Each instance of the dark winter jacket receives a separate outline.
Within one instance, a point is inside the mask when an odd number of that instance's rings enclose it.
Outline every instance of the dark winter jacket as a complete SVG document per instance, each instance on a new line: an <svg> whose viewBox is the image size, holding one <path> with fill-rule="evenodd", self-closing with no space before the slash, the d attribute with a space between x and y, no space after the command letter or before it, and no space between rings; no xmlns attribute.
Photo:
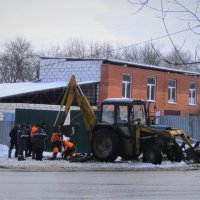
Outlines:
<svg viewBox="0 0 200 200"><path fill-rule="evenodd" d="M11 139L11 140L16 141L17 141L17 135L18 127L16 126L10 131L9 136Z"/></svg>
<svg viewBox="0 0 200 200"><path fill-rule="evenodd" d="M33 144L34 148L40 148L44 147L46 138L47 138L47 136L46 132L36 131L38 132L34 132L36 133L31 137L31 143Z"/></svg>
<svg viewBox="0 0 200 200"><path fill-rule="evenodd" d="M21 126L17 128L17 140L18 144L23 143L25 142L23 141L26 141L28 137L29 136L25 133L24 128L25 127Z"/></svg>

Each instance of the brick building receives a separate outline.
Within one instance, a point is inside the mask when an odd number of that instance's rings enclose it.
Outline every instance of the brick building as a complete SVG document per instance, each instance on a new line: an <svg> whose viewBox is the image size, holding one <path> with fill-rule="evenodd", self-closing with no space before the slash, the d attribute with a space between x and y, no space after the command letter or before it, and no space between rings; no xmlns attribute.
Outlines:
<svg viewBox="0 0 200 200"><path fill-rule="evenodd" d="M148 65L137 64L118 61L97 59L69 59L41 58L40 67L41 65L40 77L42 81L48 81L69 80L69 78L72 74L76 75L78 82L91 81L99 82L97 96L97 104L99 104L103 99L111 97L128 97L138 99L143 99L150 102L155 105L157 110L159 110L161 115L200 115L200 109L199 105L200 95L200 74L197 73L174 69Z"/></svg>
<svg viewBox="0 0 200 200"><path fill-rule="evenodd" d="M68 82L71 75L75 75L83 91L93 106L99 105L103 99L111 97L128 97L138 99L143 99L148 102L152 102L153 107L162 115L200 115L200 107L199 103L200 97L200 74L192 72L177 70L155 66L139 64L103 59L84 59L58 58L40 57L40 71L39 80L35 83L31 83L31 91L22 92L14 93L16 94L3 95L1 88L5 88L5 84L0 84L0 90L2 95L0 98L0 119L2 119L4 113L14 113L16 108L28 108L50 110L59 110L59 103L58 96L61 100L61 94L63 90L63 83L58 87L54 86L60 82L65 82L64 86ZM17 86L17 84L10 84L17 88L11 91L18 91L18 88L23 88L23 86ZM42 85L46 84L49 83L49 86L42 89ZM41 89L36 89L38 88L41 83Z"/></svg>
<svg viewBox="0 0 200 200"><path fill-rule="evenodd" d="M200 81L199 74L189 73L168 69L156 68L148 66L137 66L132 65L128 66L124 66L120 65L116 67L114 63L110 64L106 64L102 65L101 70L100 96L100 100L101 100L107 97L121 97L121 96L133 98L140 98L145 100L150 101L156 105L157 109L159 109L162 115L181 115L200 114L199 106L199 102L200 98L199 93L200 92L199 87Z"/></svg>

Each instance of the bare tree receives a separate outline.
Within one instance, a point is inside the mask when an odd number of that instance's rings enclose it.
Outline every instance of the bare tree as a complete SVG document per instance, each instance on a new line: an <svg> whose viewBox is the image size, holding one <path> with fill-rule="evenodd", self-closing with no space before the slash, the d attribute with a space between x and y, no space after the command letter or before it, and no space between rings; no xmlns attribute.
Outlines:
<svg viewBox="0 0 200 200"><path fill-rule="evenodd" d="M118 43L117 47L116 47L112 44L109 42L97 42L90 41L87 50L88 48L88 57L91 58L111 59L117 60L121 60L122 59L122 55L123 49Z"/></svg>
<svg viewBox="0 0 200 200"><path fill-rule="evenodd" d="M99 58L108 59L115 59L115 54L116 52L114 47L111 43L107 42L102 42L104 43L100 43L99 48L100 55L99 53L99 56L98 54Z"/></svg>
<svg viewBox="0 0 200 200"><path fill-rule="evenodd" d="M174 48L171 50L172 51L167 53L164 59L167 59L165 60L164 61L164 65L168 67L173 68L183 69L189 71L196 71L197 69L196 65L184 64L181 65L180 63L184 62L185 63L191 63L192 61L192 57L190 52L188 51L179 51L177 54L177 52ZM169 61L171 62L168 62Z"/></svg>
<svg viewBox="0 0 200 200"><path fill-rule="evenodd" d="M123 49L123 60L131 62L147 64L152 65L160 65L162 62L162 60L159 54L160 53L160 49L161 48L157 47L151 43L146 43L146 44L140 47L136 46L132 46Z"/></svg>
<svg viewBox="0 0 200 200"><path fill-rule="evenodd" d="M3 53L1 53L0 58L0 74L3 82L22 82L34 79L37 75L37 66L38 68L36 56L33 51L30 43L25 40L26 39L18 38L14 39L16 40L5 42L5 46Z"/></svg>
<svg viewBox="0 0 200 200"><path fill-rule="evenodd" d="M64 47L63 50L63 55L66 57L70 57L83 58L87 55L86 54L87 51L85 42L83 40L75 39L70 39Z"/></svg>
<svg viewBox="0 0 200 200"><path fill-rule="evenodd" d="M90 41L88 45L88 52L87 54L89 58L100 58L101 56L102 50L101 45L100 43L95 41L94 43L94 41Z"/></svg>
<svg viewBox="0 0 200 200"><path fill-rule="evenodd" d="M64 51L61 47L57 45L58 46L53 46L47 49L43 49L39 50L37 54L39 55L37 56L44 57L63 57L65 56L64 53L65 55Z"/></svg>
<svg viewBox="0 0 200 200"><path fill-rule="evenodd" d="M155 2L151 0L129 0L129 2L135 6L137 6L137 12L141 11L145 8L151 9L156 15L157 16L159 16L163 23L165 30L170 41L176 53L176 54L179 58L180 65L195 64L200 63L200 58L199 54L200 50L200 44L196 44L194 51L194 58L188 62L186 64L184 57L182 57L181 53L180 53L186 41L183 41L181 45L177 46L177 41L174 41L173 37L174 33L171 33L168 24L168 18L173 17L174 20L179 20L180 23L184 23L185 25L185 29L178 32L176 34L180 33L184 31L189 31L197 36L200 36L200 0L184 0L186 1L178 0L173 0L167 1L161 0L155 4ZM172 63L171 61L171 64L176 64L177 66L177 63ZM170 60L168 60L169 64Z"/></svg>
<svg viewBox="0 0 200 200"><path fill-rule="evenodd" d="M140 57L140 53L138 48L134 46L133 46L129 48L125 48L123 51L123 60L125 60L129 62L134 62L136 63L141 62Z"/></svg>
<svg viewBox="0 0 200 200"><path fill-rule="evenodd" d="M109 59L115 59L120 58L120 54L119 51L115 51L114 45L110 44L112 43L107 42L89 41L89 42L77 39L70 39L64 47L62 51L62 55L64 55L64 57L86 58L90 58Z"/></svg>
<svg viewBox="0 0 200 200"><path fill-rule="evenodd" d="M109 42L89 41L89 42L77 39L72 39L67 42L67 44L62 48L59 47L59 46L52 48L48 50L43 50L40 54L40 56L47 56L62 57L85 58L104 59L121 60L131 62L147 64L154 65L159 65L163 62L159 55L160 53L160 48L155 45L151 44L150 42L141 47L137 46L129 46L125 47L121 44L113 45L113 44Z"/></svg>
<svg viewBox="0 0 200 200"><path fill-rule="evenodd" d="M160 51L161 50L157 47L155 47L155 45L151 43L149 43L145 44L141 49L140 47L140 59L142 63L146 64L155 65L159 66L161 64L162 60L159 55Z"/></svg>

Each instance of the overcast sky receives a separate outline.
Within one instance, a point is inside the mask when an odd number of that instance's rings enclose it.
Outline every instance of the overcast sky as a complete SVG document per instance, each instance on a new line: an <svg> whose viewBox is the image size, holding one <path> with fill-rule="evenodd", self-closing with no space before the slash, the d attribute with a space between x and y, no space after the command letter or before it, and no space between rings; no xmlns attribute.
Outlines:
<svg viewBox="0 0 200 200"><path fill-rule="evenodd" d="M147 10L134 15L136 8L127 1L129 0L0 0L0 24L1 28L0 33L0 46L6 40L11 40L19 36L23 37L32 43L35 47L42 48L54 45L62 45L66 41L73 38L96 41L110 41L114 43L121 43L125 45L130 45L153 39L161 36L166 35L161 20L154 15L156 14ZM176 32L186 28L171 19L169 22L171 33ZM178 40L187 40L189 36L189 32L185 32L176 36ZM166 39L155 40L163 46L168 44ZM191 43L186 45L188 49L192 47Z"/></svg>

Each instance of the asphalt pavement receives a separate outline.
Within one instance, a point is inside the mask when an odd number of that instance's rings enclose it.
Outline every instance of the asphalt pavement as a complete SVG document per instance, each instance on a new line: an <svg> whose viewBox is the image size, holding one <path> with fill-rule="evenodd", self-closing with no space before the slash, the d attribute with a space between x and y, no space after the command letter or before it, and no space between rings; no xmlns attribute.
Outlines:
<svg viewBox="0 0 200 200"><path fill-rule="evenodd" d="M65 172L34 172L23 170L19 171L6 169L0 169L0 200L60 200L75 199L134 199L141 200L139 199L157 200L155 199L163 200L167 199L174 200L180 199L182 200L199 199L200 195L200 170L163 171L165 170L159 171L87 171L77 172L79 171Z"/></svg>

